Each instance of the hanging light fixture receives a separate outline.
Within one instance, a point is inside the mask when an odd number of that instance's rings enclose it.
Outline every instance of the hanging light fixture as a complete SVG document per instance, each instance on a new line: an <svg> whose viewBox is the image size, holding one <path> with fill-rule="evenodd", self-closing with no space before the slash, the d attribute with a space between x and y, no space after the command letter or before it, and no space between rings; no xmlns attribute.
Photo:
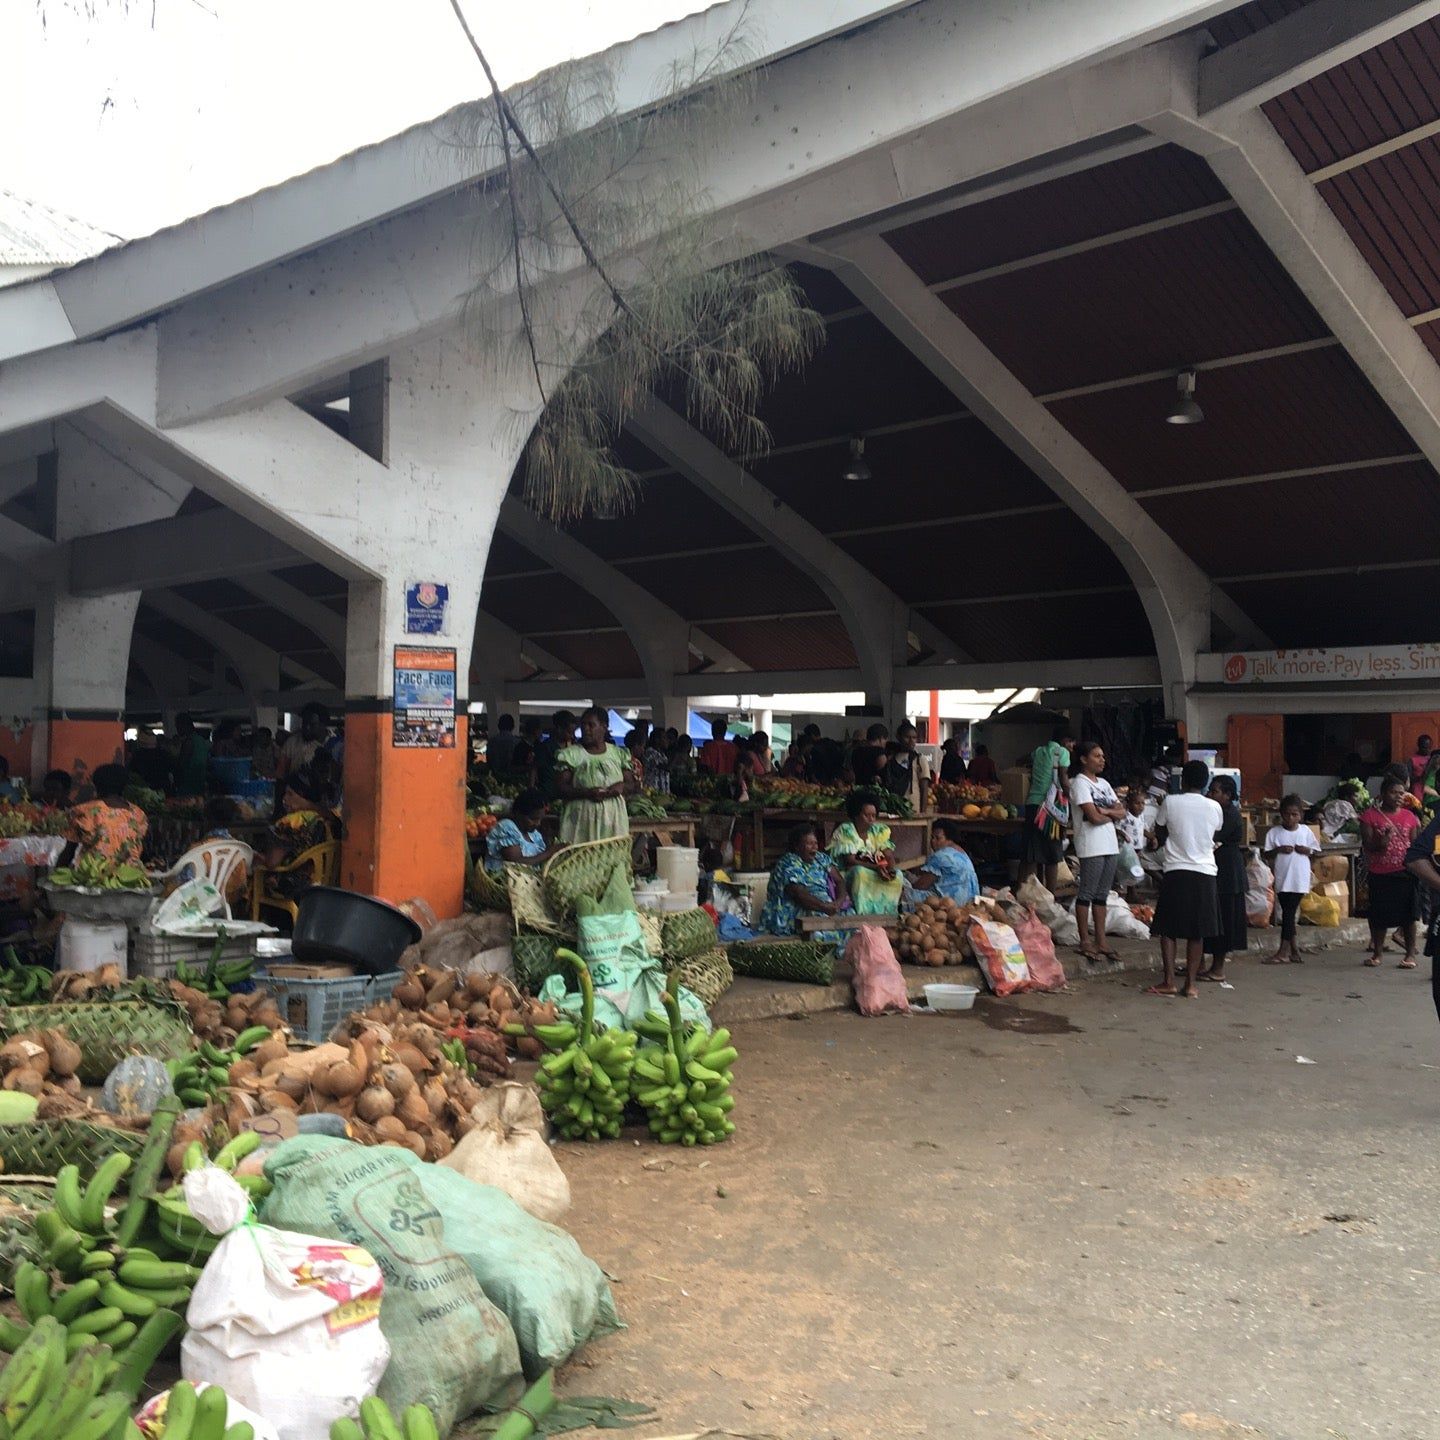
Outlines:
<svg viewBox="0 0 1440 1440"><path fill-rule="evenodd" d="M872 472L864 458L864 439L857 436L851 438L849 444L849 457L842 475L843 480L850 482L864 482L872 479Z"/></svg>
<svg viewBox="0 0 1440 1440"><path fill-rule="evenodd" d="M1174 425L1192 425L1204 420L1204 413L1194 398L1196 375L1195 370L1185 370L1177 376L1177 398L1165 417L1167 423Z"/></svg>

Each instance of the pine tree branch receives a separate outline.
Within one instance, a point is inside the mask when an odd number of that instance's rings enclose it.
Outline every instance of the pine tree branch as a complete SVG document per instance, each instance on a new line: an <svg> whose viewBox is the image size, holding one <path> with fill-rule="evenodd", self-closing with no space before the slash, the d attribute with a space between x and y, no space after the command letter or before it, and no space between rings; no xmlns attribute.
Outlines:
<svg viewBox="0 0 1440 1440"><path fill-rule="evenodd" d="M619 310L633 320L639 319L595 252L561 192L554 183L515 113L505 98L486 56L464 16L459 0L450 0L451 6L489 82L500 116L502 136L508 125L557 206L585 259L598 276Z"/></svg>

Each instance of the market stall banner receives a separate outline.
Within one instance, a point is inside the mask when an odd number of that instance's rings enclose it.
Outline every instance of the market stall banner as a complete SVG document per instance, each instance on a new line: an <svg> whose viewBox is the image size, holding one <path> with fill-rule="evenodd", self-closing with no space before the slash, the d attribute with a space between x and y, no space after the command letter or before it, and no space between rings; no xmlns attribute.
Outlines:
<svg viewBox="0 0 1440 1440"><path fill-rule="evenodd" d="M1417 644L1404 646L1334 649L1294 649L1251 652L1230 652L1200 657L1198 678L1203 682L1240 686L1303 682L1330 683L1334 682L1432 680L1440 676L1440 644Z"/></svg>

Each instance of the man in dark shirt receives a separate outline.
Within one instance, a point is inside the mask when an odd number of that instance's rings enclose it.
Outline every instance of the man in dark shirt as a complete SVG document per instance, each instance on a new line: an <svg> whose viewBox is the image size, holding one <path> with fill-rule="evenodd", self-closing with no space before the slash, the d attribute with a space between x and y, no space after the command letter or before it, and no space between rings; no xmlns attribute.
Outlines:
<svg viewBox="0 0 1440 1440"><path fill-rule="evenodd" d="M488 738L486 752L487 762L492 771L507 770L511 768L513 756L518 740L515 730L515 720L512 715L505 713L498 716L496 734Z"/></svg>
<svg viewBox="0 0 1440 1440"><path fill-rule="evenodd" d="M882 771L887 763L886 745L889 739L889 732L886 726L877 722L868 727L864 743L856 746L851 755L851 768L856 788L869 788L880 784Z"/></svg>
<svg viewBox="0 0 1440 1440"><path fill-rule="evenodd" d="M1432 994L1437 1013L1440 1019L1440 950L1440 814L1428 824L1418 831L1407 852L1405 859L1406 869L1419 880L1426 893L1421 898L1429 901L1424 909L1431 916L1426 936L1425 953L1432 961Z"/></svg>

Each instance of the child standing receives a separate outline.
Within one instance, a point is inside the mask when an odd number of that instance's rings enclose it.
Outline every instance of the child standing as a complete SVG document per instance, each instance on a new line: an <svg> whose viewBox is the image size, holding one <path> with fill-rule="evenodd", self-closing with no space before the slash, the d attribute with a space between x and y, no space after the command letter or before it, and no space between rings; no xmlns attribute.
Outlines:
<svg viewBox="0 0 1440 1440"><path fill-rule="evenodd" d="M1281 935L1276 952L1261 963L1268 964L1302 963L1296 942L1297 915L1302 898L1310 890L1312 881L1311 855L1320 853L1321 847L1313 832L1301 824L1305 806L1300 796L1288 795L1281 802L1281 824L1270 828L1264 840L1264 855L1275 871L1277 897L1282 916Z"/></svg>
<svg viewBox="0 0 1440 1440"><path fill-rule="evenodd" d="M1123 879L1127 886L1127 900L1133 904L1136 898L1136 887L1144 874L1139 857L1148 849L1150 837L1143 822L1148 800L1145 780L1138 777L1130 783L1124 804L1125 815L1116 823L1117 834L1121 843L1118 879Z"/></svg>

